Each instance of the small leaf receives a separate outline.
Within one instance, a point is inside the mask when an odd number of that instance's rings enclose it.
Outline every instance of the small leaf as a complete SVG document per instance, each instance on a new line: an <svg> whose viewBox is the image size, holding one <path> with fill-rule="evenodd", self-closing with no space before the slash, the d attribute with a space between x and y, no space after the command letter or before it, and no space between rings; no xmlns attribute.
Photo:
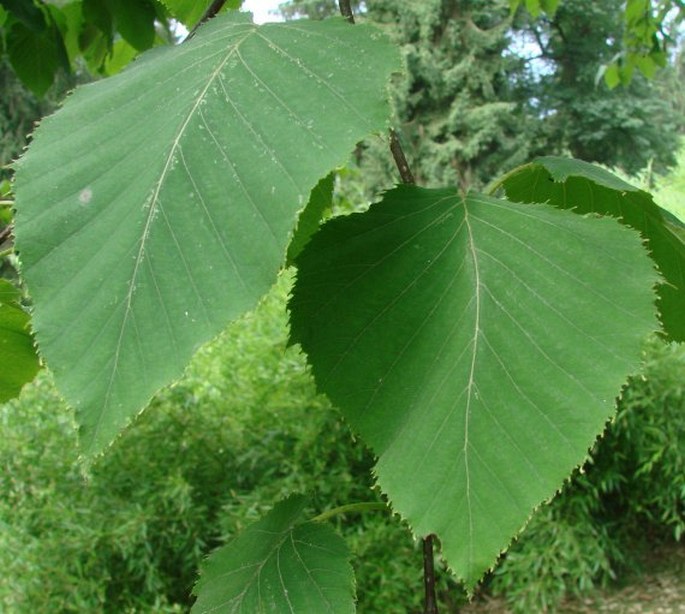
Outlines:
<svg viewBox="0 0 685 614"><path fill-rule="evenodd" d="M360 138L385 129L389 111L387 85L391 73L399 67L399 52L378 29L364 24L354 28L342 19L253 25L246 14L230 11L204 24L193 38L180 46L152 49L116 76L77 89L58 112L42 121L28 151L16 165L16 238L24 276L34 303L33 324L39 346L62 395L76 407L85 455L100 452L161 387L178 377L197 348L254 305L275 281L298 217L317 181L344 162Z"/></svg>
<svg viewBox="0 0 685 614"><path fill-rule="evenodd" d="M685 244L683 233L685 225L674 216L654 203L651 195L625 182L603 169L582 161L563 158L543 157L508 174L503 186L508 197L517 202L545 202L564 209L573 209L579 213L596 213L617 217L625 224L639 231L646 240L652 256L667 283L658 287L659 300L658 304L664 329L670 338L677 341L685 341Z"/></svg>
<svg viewBox="0 0 685 614"><path fill-rule="evenodd" d="M292 264L311 237L318 229L325 213L331 209L335 177L335 173L331 173L320 181L312 191L307 205L299 217L297 228L288 248L287 263L288 265Z"/></svg>
<svg viewBox="0 0 685 614"><path fill-rule="evenodd" d="M606 84L610 89L614 89L616 87L621 83L621 79L618 66L614 63L606 66L603 72L603 76Z"/></svg>
<svg viewBox="0 0 685 614"><path fill-rule="evenodd" d="M104 73L107 75L113 75L119 72L124 68L131 63L138 53L137 49L131 45L123 38L114 43L111 53L107 57L104 64Z"/></svg>
<svg viewBox="0 0 685 614"><path fill-rule="evenodd" d="M204 14L209 5L212 0L161 0L171 14L189 28L195 26Z"/></svg>
<svg viewBox="0 0 685 614"><path fill-rule="evenodd" d="M29 330L29 316L19 305L20 293L14 286L5 280L0 279L0 366L0 403L3 403L19 394L23 385L34 378L39 368L39 362Z"/></svg>
<svg viewBox="0 0 685 614"><path fill-rule="evenodd" d="M148 0L106 0L112 12L116 29L127 42L137 50L142 51L150 48L153 44L155 36L154 22L156 13L153 4Z"/></svg>
<svg viewBox="0 0 685 614"><path fill-rule="evenodd" d="M253 614L257 612L267 612L295 614L346 614L354 612L354 583L349 551L344 541L327 525L316 522L301 522L303 510L308 500L301 496L293 496L277 504L262 520L250 526L233 540L213 553L203 565L200 578L194 589L198 598L192 609L194 614L209 612L231 612L237 614Z"/></svg>
<svg viewBox="0 0 685 614"><path fill-rule="evenodd" d="M473 194L463 198L452 189L433 190L399 186L366 212L327 222L298 257L298 274L290 304L292 336L307 352L319 388L329 396L379 457L376 469L379 485L418 536L438 534L447 564L472 588L542 501L552 497L575 466L579 466L615 408L615 399L628 375L639 367L643 337L656 329L653 286L658 278L637 234L609 218L590 219L544 205L523 205Z"/></svg>

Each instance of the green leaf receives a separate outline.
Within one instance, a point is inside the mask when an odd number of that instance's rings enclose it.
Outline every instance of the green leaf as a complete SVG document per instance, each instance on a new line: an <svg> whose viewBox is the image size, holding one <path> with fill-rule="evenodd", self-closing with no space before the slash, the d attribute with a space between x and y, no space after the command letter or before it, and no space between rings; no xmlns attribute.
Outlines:
<svg viewBox="0 0 685 614"><path fill-rule="evenodd" d="M19 306L20 294L14 286L5 280L0 279L0 366L0 404L17 396L24 384L32 380L35 376L39 368L39 362L29 330L29 315Z"/></svg>
<svg viewBox="0 0 685 614"><path fill-rule="evenodd" d="M204 14L209 5L212 0L161 0L171 14L185 25L191 27L195 25Z"/></svg>
<svg viewBox="0 0 685 614"><path fill-rule="evenodd" d="M605 67L603 74L605 82L609 89L613 89L621 83L621 79L619 71L619 67L614 63Z"/></svg>
<svg viewBox="0 0 685 614"><path fill-rule="evenodd" d="M21 23L35 34L39 34L45 30L47 25L43 13L37 5L31 0L0 0L0 4Z"/></svg>
<svg viewBox="0 0 685 614"><path fill-rule="evenodd" d="M552 16L555 14L561 0L541 0L541 5L542 9L547 15Z"/></svg>
<svg viewBox="0 0 685 614"><path fill-rule="evenodd" d="M664 329L670 339L685 342L685 244L683 237L684 225L674 216L654 203L651 195L619 179L607 171L585 162L565 158L543 157L508 174L503 184L507 197L518 202L547 202L557 207L574 210L580 213L596 213L618 217L625 224L639 231L646 240L651 254L666 282L658 287L659 300L658 304Z"/></svg>
<svg viewBox="0 0 685 614"><path fill-rule="evenodd" d="M525 0L525 4L528 11L533 17L538 17L541 12L540 0Z"/></svg>
<svg viewBox="0 0 685 614"><path fill-rule="evenodd" d="M325 213L331 209L335 178L335 173L331 173L323 178L311 192L308 204L300 215L295 233L288 248L287 263L291 265L313 234L317 231Z"/></svg>
<svg viewBox="0 0 685 614"><path fill-rule="evenodd" d="M211 0L160 0L167 8L171 14L185 25L190 28L196 25L201 19L211 3ZM238 10L241 6L244 0L227 0L219 11L233 10Z"/></svg>
<svg viewBox="0 0 685 614"><path fill-rule="evenodd" d="M250 526L230 543L214 552L205 563L194 591L198 598L192 609L192 613L227 612L250 614L261 612L304 614L345 614L354 612L354 588L353 573L349 563L350 553L344 541L327 525L316 522L299 523L307 500L301 496L293 496L276 505L264 518Z"/></svg>
<svg viewBox="0 0 685 614"><path fill-rule="evenodd" d="M5 279L0 279L0 303L4 303L7 304L12 303L18 305L21 298L21 294L19 290L13 285Z"/></svg>
<svg viewBox="0 0 685 614"><path fill-rule="evenodd" d="M475 194L463 198L452 189L433 190L399 186L366 213L336 219L324 225L298 257L298 274L290 305L293 340L306 350L317 382L379 457L376 474L394 509L407 520L417 536L438 534L448 566L472 588L542 501L555 495L572 469L580 464L615 408L615 398L628 375L638 368L643 337L657 328L653 302L657 276L637 234L609 218L590 219L543 205L522 205Z"/></svg>
<svg viewBox="0 0 685 614"><path fill-rule="evenodd" d="M107 0L107 4L110 8L115 22L115 27L124 39L137 50L142 51L152 47L155 37L155 31L154 22L156 14L152 3L144 0Z"/></svg>
<svg viewBox="0 0 685 614"><path fill-rule="evenodd" d="M119 72L131 62L139 52L125 40L121 39L114 43L111 54L109 54L104 63L104 72L108 75L113 75Z"/></svg>
<svg viewBox="0 0 685 614"><path fill-rule="evenodd" d="M356 143L369 133L384 129L389 113L386 88L390 73L400 65L397 50L372 26L353 27L340 19L254 26L243 13L229 12L206 23L194 38L178 47L152 49L116 76L78 89L57 113L41 122L28 153L17 163L15 187L17 216L15 233L23 274L34 302L34 328L41 351L64 397L76 407L86 454L100 452L161 387L178 377L197 347L221 331L229 321L252 307L274 282L301 209L319 179L344 162Z"/></svg>
<svg viewBox="0 0 685 614"><path fill-rule="evenodd" d="M60 64L61 55L53 28L46 28L38 34L20 22L15 22L7 34L7 51L11 65L19 78L38 97L42 97L53 83L55 73Z"/></svg>

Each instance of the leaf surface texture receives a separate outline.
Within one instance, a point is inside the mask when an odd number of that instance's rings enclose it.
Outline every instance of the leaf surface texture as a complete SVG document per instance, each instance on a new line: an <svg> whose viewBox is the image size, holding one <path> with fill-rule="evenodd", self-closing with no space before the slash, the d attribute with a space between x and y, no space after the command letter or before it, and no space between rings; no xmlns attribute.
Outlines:
<svg viewBox="0 0 685 614"><path fill-rule="evenodd" d="M398 186L365 213L332 220L309 242L298 259L298 276L290 304L293 340L301 343L310 360L317 383L379 456L376 472L380 486L417 535L438 534L446 562L469 587L475 584L543 500L552 497L572 469L580 464L615 408L615 398L628 374L637 370L643 336L656 329L653 287L658 278L637 234L611 219L589 219L544 205L522 205L475 194L463 198L452 189L432 190Z"/></svg>
<svg viewBox="0 0 685 614"><path fill-rule="evenodd" d="M330 526L316 522L301 522L302 511L307 501L303 496L293 496L276 505L264 518L250 526L231 542L215 551L205 563L194 591L198 598L192 610L194 614L214 612L245 614L268 612L294 614L349 614L355 611L352 568L349 564L350 553L343 539L336 534Z"/></svg>
<svg viewBox="0 0 685 614"><path fill-rule="evenodd" d="M685 341L685 225L676 217L656 204L649 193L638 189L601 168L579 160L553 157L542 157L510 174L503 183L507 197L517 202L529 202L548 203L561 208L573 209L579 213L595 213L617 217L625 224L639 231L646 240L651 254L666 282L658 287L660 316L666 333L673 341Z"/></svg>
<svg viewBox="0 0 685 614"><path fill-rule="evenodd" d="M320 178L345 161L356 142L373 131L383 130L389 113L386 88L390 73L399 68L398 54L384 36L371 26L353 29L343 19L255 26L244 13L228 12L203 25L193 39L177 47L151 50L117 76L78 89L55 115L43 121L27 154L19 161L16 176L16 236L24 275L35 304L34 325L39 346L62 394L76 407L85 454L100 452L157 390L179 376L195 349L220 331L230 320L252 307L274 282L300 211Z"/></svg>

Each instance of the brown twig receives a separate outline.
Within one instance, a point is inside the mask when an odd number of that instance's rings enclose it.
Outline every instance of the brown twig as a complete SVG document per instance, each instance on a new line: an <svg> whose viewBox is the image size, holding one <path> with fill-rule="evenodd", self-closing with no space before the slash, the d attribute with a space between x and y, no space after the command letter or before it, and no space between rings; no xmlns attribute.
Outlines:
<svg viewBox="0 0 685 614"><path fill-rule="evenodd" d="M192 38L195 34L198 28L207 21L215 16L220 11L224 4L225 4L226 0L214 0L207 9L199 21L195 24L186 37L183 42L185 42Z"/></svg>
<svg viewBox="0 0 685 614"><path fill-rule="evenodd" d="M355 22L354 15L351 7L350 0L339 0L339 8L341 15L347 19L347 21L354 25Z"/></svg>
<svg viewBox="0 0 685 614"><path fill-rule="evenodd" d="M423 558L425 595L424 608L424 614L438 614L437 601L435 587L435 577L433 551L433 534L423 539ZM395 129L390 129L390 149L399 172L402 182L406 184L416 184L415 179L407 161ZM349 0L338 0L341 15L347 19L351 24L355 23L354 17Z"/></svg>
<svg viewBox="0 0 685 614"><path fill-rule="evenodd" d="M1 229L0 230L0 244L1 244L8 239L9 239L12 233L12 225L8 225Z"/></svg>
<svg viewBox="0 0 685 614"><path fill-rule="evenodd" d="M399 172L403 183L408 184L415 184L416 182L413 174L409 166L399 140L399 137L394 129L390 129L390 149Z"/></svg>
<svg viewBox="0 0 685 614"><path fill-rule="evenodd" d="M424 614L438 614L437 600L436 596L434 563L433 550L433 535L429 535L423 539L424 586L425 590Z"/></svg>

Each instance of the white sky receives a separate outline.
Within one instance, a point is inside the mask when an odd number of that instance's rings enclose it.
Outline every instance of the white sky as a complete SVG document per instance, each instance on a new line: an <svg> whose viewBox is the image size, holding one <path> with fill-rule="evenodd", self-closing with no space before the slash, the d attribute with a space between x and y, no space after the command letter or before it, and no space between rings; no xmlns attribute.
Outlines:
<svg viewBox="0 0 685 614"><path fill-rule="evenodd" d="M242 7L242 11L249 11L253 13L255 23L260 24L265 22L282 21L282 18L278 15L270 14L275 11L276 11L280 3L286 0L244 0Z"/></svg>

